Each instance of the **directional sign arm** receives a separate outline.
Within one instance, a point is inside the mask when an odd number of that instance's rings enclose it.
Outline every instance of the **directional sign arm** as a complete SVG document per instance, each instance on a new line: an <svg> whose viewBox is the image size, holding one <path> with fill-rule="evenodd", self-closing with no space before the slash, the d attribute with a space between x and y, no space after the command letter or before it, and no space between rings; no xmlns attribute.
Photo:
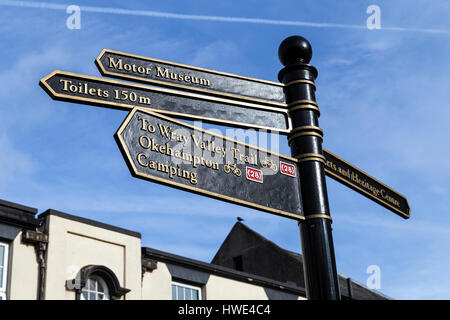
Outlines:
<svg viewBox="0 0 450 320"><path fill-rule="evenodd" d="M202 68L136 55L105 49L99 55L95 62L102 75L112 77L166 87L205 94L255 103L274 106L283 108L287 108L283 91L284 85L279 83Z"/></svg>
<svg viewBox="0 0 450 320"><path fill-rule="evenodd" d="M272 107L208 96L171 90L167 89L147 86L60 71L55 71L40 80L40 84L53 99L72 102L125 110L130 110L135 107L140 107L181 118L204 121L228 126L263 129L287 134L290 130L290 119L286 109Z"/></svg>
<svg viewBox="0 0 450 320"><path fill-rule="evenodd" d="M172 187L278 215L302 221L303 216L296 165L296 159L277 154L264 149L231 139L159 114L136 108L132 110L117 132L115 137L132 175L136 177Z"/></svg>
<svg viewBox="0 0 450 320"><path fill-rule="evenodd" d="M323 154L326 159L325 171L326 175L354 190L366 197L381 205L400 216L406 219L410 218L410 208L406 197L402 195L376 179L372 177L363 171L328 151L323 148Z"/></svg>

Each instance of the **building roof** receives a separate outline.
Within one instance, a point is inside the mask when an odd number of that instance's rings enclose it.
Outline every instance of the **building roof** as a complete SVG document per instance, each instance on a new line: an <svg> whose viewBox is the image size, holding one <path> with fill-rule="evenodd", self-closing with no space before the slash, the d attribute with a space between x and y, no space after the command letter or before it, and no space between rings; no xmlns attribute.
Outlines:
<svg viewBox="0 0 450 320"><path fill-rule="evenodd" d="M282 248L272 242L242 223L238 221L233 227L216 254L211 263L272 279L282 283L301 288L305 288L303 265L303 259L302 255ZM356 282L351 279L339 274L339 283L342 297L345 299L370 300L389 299L389 298Z"/></svg>
<svg viewBox="0 0 450 320"><path fill-rule="evenodd" d="M166 263L174 264L196 270L202 271L219 276L249 283L272 289L281 290L296 295L305 297L306 293L305 289L300 287L280 282L272 279L249 273L236 270L235 269L196 260L173 254L147 247L142 247L142 259L152 259Z"/></svg>
<svg viewBox="0 0 450 320"><path fill-rule="evenodd" d="M2 223L29 230L34 230L38 225L38 220L34 217L37 213L37 209L18 204L3 200L0 200L0 223Z"/></svg>
<svg viewBox="0 0 450 320"><path fill-rule="evenodd" d="M139 238L141 238L141 233L118 227L89 219L73 215L56 210L52 209L49 209L39 215L38 218L41 219L51 215L70 220L82 223L96 227L116 232L120 233Z"/></svg>

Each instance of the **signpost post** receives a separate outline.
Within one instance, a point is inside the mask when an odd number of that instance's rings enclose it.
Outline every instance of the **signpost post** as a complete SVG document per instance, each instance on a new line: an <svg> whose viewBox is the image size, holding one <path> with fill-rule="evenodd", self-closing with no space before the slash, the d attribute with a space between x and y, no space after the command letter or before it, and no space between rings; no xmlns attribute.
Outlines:
<svg viewBox="0 0 450 320"><path fill-rule="evenodd" d="M285 92L293 127L288 139L291 148L292 156L298 158L299 180L305 220L299 223L300 228L307 298L313 300L340 300L340 291L336 267L330 215L324 170L325 160L322 150L322 140L323 134L318 123L318 108L315 99L315 87L312 83L317 76L317 70L312 66L308 64L312 56L312 50L308 41L301 36L292 36L284 40L279 46L279 57L281 62L285 67L278 73L279 80L285 84Z"/></svg>

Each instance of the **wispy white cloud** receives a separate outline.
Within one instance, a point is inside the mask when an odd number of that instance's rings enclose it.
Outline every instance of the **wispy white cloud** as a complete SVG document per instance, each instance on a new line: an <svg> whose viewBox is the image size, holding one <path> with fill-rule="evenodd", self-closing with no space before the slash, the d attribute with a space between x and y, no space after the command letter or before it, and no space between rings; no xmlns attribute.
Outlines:
<svg viewBox="0 0 450 320"><path fill-rule="evenodd" d="M319 28L333 28L356 29L368 29L363 25L358 25L334 23L295 21L267 19L243 17L231 17L204 15L183 14L144 10L135 10L116 8L85 6L80 6L82 11L106 14L127 15L153 17L171 19L192 20L203 21L234 23L261 24L271 25ZM50 3L46 2L16 1L1 0L0 5L41 9L62 10L66 10L68 5ZM382 30L402 32L419 32L426 33L450 35L450 30L422 28L388 27L383 26Z"/></svg>

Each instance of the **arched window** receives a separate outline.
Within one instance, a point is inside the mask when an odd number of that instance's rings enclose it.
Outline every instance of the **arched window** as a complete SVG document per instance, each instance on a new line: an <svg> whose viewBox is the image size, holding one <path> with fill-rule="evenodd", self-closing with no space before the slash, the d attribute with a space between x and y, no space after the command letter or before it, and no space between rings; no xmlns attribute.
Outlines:
<svg viewBox="0 0 450 320"><path fill-rule="evenodd" d="M65 281L67 289L76 291L76 300L112 300L119 299L131 290L121 287L119 281L113 271L104 266L96 265L88 265L80 269L75 279Z"/></svg>
<svg viewBox="0 0 450 320"><path fill-rule="evenodd" d="M89 277L86 282L86 285L82 288L81 293L80 300L109 300L110 298L108 286L103 278L94 275Z"/></svg>

